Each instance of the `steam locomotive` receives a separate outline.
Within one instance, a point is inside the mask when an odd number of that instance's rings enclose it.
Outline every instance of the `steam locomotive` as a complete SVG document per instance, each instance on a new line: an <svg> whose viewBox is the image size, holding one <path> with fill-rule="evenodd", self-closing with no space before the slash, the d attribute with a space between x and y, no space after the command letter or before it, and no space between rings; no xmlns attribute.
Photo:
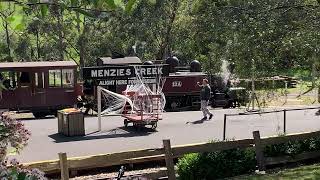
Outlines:
<svg viewBox="0 0 320 180"><path fill-rule="evenodd" d="M212 96L210 102L212 107L222 107L226 108L238 106L240 104L238 94L233 90L228 89L226 85L223 82L222 78L216 75L209 75L201 71L201 65L199 61L195 60L191 62L189 66L185 67L180 67L178 58L174 57L170 57L163 61L147 61L142 63L140 59L136 57L130 57L112 58L109 57L105 58L97 58L97 66L116 66L139 65L167 64L169 67L169 76L167 77L162 90L166 97L166 105L165 107L166 111L177 111L194 109L198 109L200 106L200 101L199 97L200 91L200 87L196 84L206 77L209 81L212 89ZM84 79L83 92L86 95L94 95L96 86L101 85L94 81ZM103 85L103 87L114 92L120 93L127 87L124 85ZM93 107L94 105L86 102L87 106Z"/></svg>

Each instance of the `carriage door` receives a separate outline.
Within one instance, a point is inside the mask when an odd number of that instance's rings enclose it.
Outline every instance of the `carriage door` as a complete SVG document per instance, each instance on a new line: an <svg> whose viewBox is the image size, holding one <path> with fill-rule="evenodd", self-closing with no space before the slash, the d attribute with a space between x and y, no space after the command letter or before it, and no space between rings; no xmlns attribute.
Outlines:
<svg viewBox="0 0 320 180"><path fill-rule="evenodd" d="M36 106L42 106L46 104L45 87L45 77L44 79L45 73L43 72L35 72L34 75L32 91L34 98L34 99Z"/></svg>

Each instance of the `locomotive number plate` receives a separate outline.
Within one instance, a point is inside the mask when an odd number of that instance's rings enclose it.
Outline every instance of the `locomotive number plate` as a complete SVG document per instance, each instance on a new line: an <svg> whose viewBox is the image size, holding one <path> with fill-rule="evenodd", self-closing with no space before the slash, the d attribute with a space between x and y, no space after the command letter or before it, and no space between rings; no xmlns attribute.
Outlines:
<svg viewBox="0 0 320 180"><path fill-rule="evenodd" d="M182 82L180 81L173 81L172 83L172 87L182 87Z"/></svg>

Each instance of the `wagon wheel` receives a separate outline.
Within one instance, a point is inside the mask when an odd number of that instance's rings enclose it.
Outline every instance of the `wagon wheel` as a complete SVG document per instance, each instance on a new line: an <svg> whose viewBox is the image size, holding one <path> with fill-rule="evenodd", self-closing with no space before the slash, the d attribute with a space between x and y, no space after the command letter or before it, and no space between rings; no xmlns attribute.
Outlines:
<svg viewBox="0 0 320 180"><path fill-rule="evenodd" d="M137 123L133 122L133 126L135 130L138 130L139 127Z"/></svg>
<svg viewBox="0 0 320 180"><path fill-rule="evenodd" d="M154 130L157 128L157 122L155 122L153 123L151 128Z"/></svg>
<svg viewBox="0 0 320 180"><path fill-rule="evenodd" d="M133 123L133 127L134 125L135 130L140 131L141 131L144 126L143 124L137 123Z"/></svg>
<svg viewBox="0 0 320 180"><path fill-rule="evenodd" d="M124 119L124 126L127 127L128 127L128 120L126 119Z"/></svg>

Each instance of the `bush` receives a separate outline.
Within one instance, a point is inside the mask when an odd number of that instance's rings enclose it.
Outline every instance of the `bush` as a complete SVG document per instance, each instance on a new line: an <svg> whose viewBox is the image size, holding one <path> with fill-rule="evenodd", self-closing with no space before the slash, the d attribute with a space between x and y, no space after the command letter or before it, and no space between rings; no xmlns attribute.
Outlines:
<svg viewBox="0 0 320 180"><path fill-rule="evenodd" d="M255 170L256 166L255 153L252 148L248 148L243 150L241 149L235 149L215 152L209 153L197 153L185 155L183 158L179 159L178 166L178 172L180 179L185 180L190 180L207 179L209 180L214 179L234 176L251 172Z"/></svg>
<svg viewBox="0 0 320 180"><path fill-rule="evenodd" d="M6 157L8 149L12 149L14 152L18 153L26 146L30 136L30 132L26 129L22 123L12 118L8 115L1 115L0 118L0 179L7 179L12 180L10 179L23 180L30 180L47 179L44 177L44 173L36 169L26 169L22 166L21 166L17 160L12 159L9 164Z"/></svg>
<svg viewBox="0 0 320 180"><path fill-rule="evenodd" d="M273 145L266 146L265 150L264 151L265 156L269 157L282 156L286 156L284 155L290 156L294 156L301 153L306 152L315 151L320 150L320 138L310 138L310 139L295 141L290 141L286 143L284 143Z"/></svg>
<svg viewBox="0 0 320 180"><path fill-rule="evenodd" d="M185 180L194 180L203 179L208 180L229 177L235 176L251 172L255 170L256 166L255 153L253 148L249 148L245 149L236 149L221 151L210 153L198 153L190 154L186 155L179 160L178 165L178 172L180 179ZM264 156L268 157L285 156L294 156L303 152L318 151L320 150L320 138L311 138L306 140L294 141L288 141L290 142L274 145L268 145L264 150Z"/></svg>
<svg viewBox="0 0 320 180"><path fill-rule="evenodd" d="M31 134L30 133L24 126L22 123L12 118L8 115L2 115L0 118L0 161L6 155L7 149L8 147L18 153L19 152L27 145L27 141L28 141Z"/></svg>

